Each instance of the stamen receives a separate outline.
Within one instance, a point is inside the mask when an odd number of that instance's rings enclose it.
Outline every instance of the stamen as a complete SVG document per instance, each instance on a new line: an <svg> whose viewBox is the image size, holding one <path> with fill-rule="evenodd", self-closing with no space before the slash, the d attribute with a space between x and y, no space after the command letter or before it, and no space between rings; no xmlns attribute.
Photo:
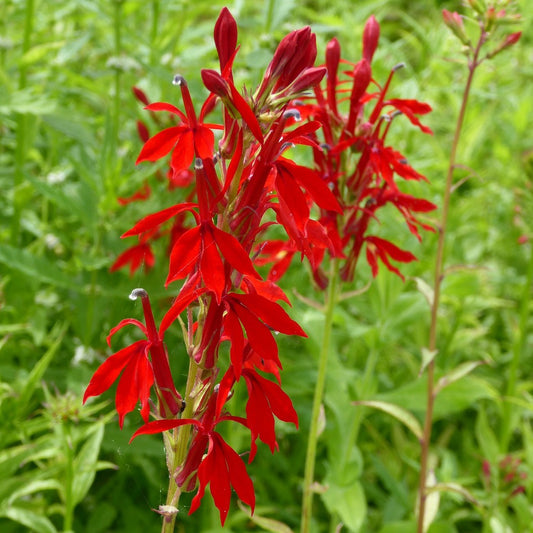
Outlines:
<svg viewBox="0 0 533 533"><path fill-rule="evenodd" d="M289 109L283 113L283 117L286 121L290 118L294 118L297 122L301 121L301 116L300 112L296 109Z"/></svg>
<svg viewBox="0 0 533 533"><path fill-rule="evenodd" d="M175 75L172 81L172 84L176 86L182 86L186 87L187 85L186 81L184 77L178 74L176 75Z"/></svg>
<svg viewBox="0 0 533 533"><path fill-rule="evenodd" d="M146 290L142 288L136 288L130 293L129 298L130 300L134 301L138 299L139 298L143 298L148 297L148 294Z"/></svg>

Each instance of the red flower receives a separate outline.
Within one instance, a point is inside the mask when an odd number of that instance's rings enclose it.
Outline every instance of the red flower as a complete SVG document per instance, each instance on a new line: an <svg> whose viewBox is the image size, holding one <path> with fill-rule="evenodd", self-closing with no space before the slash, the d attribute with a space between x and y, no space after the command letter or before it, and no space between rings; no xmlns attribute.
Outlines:
<svg viewBox="0 0 533 533"><path fill-rule="evenodd" d="M253 513L255 505L255 496L253 484L246 471L246 467L240 456L227 444L219 433L215 431L216 424L225 420L233 420L246 426L246 420L242 418L220 413L216 409L218 393L214 392L211 396L206 410L200 421L194 419L164 420L159 420L147 423L136 431L130 441L142 434L151 434L169 430L189 424L195 425L196 433L190 446L186 461L179 471L176 480L179 486L184 486L186 490L191 490L194 486L194 482L197 477L199 484L198 491L191 503L189 515L197 510L204 495L206 487L210 484L210 490L215 504L219 510L221 523L223 526L229 510L232 486L240 499L251 507ZM206 445L207 451L204 457Z"/></svg>
<svg viewBox="0 0 533 533"><path fill-rule="evenodd" d="M416 260L416 258L412 253L399 248L387 240L379 238L375 236L366 236L365 240L367 244L366 253L368 262L372 269L373 276L375 277L378 272L378 268L377 259L379 258L389 270L395 273L403 280L405 279L399 270L390 263L389 258L399 262L407 263Z"/></svg>
<svg viewBox="0 0 533 533"><path fill-rule="evenodd" d="M110 271L113 272L129 264L130 264L130 275L133 275L137 269L138 269L143 265L148 269L152 268L155 263L155 259L149 243L142 242L129 248L119 255L113 264L110 268Z"/></svg>
<svg viewBox="0 0 533 533"><path fill-rule="evenodd" d="M183 122L179 125L165 129L150 138L143 147L136 162L137 164L143 161L155 161L163 157L172 151L171 166L174 173L178 173L190 167L195 157L208 158L213 155L214 147L214 135L211 129L222 129L219 125L202 123L204 115L208 108L207 101L203 107L198 120L195 112L186 82L181 76L174 77L174 83L180 87L186 111L186 115L170 103L153 103L144 108L151 111L166 111L178 115Z"/></svg>
<svg viewBox="0 0 533 533"><path fill-rule="evenodd" d="M89 397L99 395L108 390L122 372L116 392L115 403L117 412L119 416L119 426L123 427L124 418L127 413L133 411L138 401L141 401L141 414L146 423L148 419L150 407L148 401L154 380L153 370L148 356L150 345L149 341L140 340L108 357L104 363L99 367L91 379L83 398L83 404ZM121 322L119 328L128 323L132 323L144 329L142 324L132 319L126 319Z"/></svg>
<svg viewBox="0 0 533 533"><path fill-rule="evenodd" d="M150 390L155 381L157 393L160 403L160 412L162 416L173 416L181 410L182 404L181 395L176 391L171 375L166 348L156 328L153 317L147 293L142 289L135 289L130 296L131 300L141 297L145 316L146 326L135 319L124 319L115 327L111 330L107 338L108 345L110 345L111 337L119 330L126 325L135 325L147 336L147 340L140 340L108 357L104 363L97 369L90 381L83 398L84 403L89 397L99 395L108 390L122 372L117 389L115 402L121 429L123 425L125 415L134 409L139 400L141 404L141 415L146 423L148 419L150 407L149 402Z"/></svg>
<svg viewBox="0 0 533 533"><path fill-rule="evenodd" d="M278 384L263 378L254 368L254 364L265 369L265 361L258 354L248 347L247 351L249 358L245 363L246 368L242 369L242 376L246 383L248 391L248 399L246 407L247 423L251 433L251 448L249 462L253 461L257 450L256 439L259 438L263 442L268 445L272 453L278 448L275 432L274 414L278 419L295 424L298 428L298 416L289 397ZM235 374L234 367L230 366L223 378L220 385L220 394L224 391L229 392L238 378Z"/></svg>

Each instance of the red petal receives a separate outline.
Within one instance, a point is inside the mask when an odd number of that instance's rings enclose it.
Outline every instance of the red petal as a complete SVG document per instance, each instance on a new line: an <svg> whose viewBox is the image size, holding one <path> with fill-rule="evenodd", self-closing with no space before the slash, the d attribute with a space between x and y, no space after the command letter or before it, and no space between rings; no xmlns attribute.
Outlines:
<svg viewBox="0 0 533 533"><path fill-rule="evenodd" d="M194 132L194 142L195 152L196 156L205 159L213 157L214 145L214 134L208 127L198 126Z"/></svg>
<svg viewBox="0 0 533 533"><path fill-rule="evenodd" d="M240 94L231 82L230 85L232 96L232 101L244 121L248 126L250 130L255 137L261 144L265 141L258 121L255 115L244 98Z"/></svg>
<svg viewBox="0 0 533 533"><path fill-rule="evenodd" d="M266 379L258 374L256 374L256 378L265 393L273 413L278 419L295 424L296 428L298 428L298 416L294 408L290 397L282 390L280 386L273 382Z"/></svg>
<svg viewBox="0 0 533 533"><path fill-rule="evenodd" d="M305 196L291 174L284 171L283 167L279 167L276 163L276 173L275 184L280 200L280 208L284 209L286 216L294 222L301 233L303 233L310 214Z"/></svg>
<svg viewBox="0 0 533 533"><path fill-rule="evenodd" d="M253 514L255 505L255 495L253 483L247 473L245 463L237 453L217 434L216 435L220 439L220 444L227 462L231 485L233 486L240 500L249 505Z"/></svg>
<svg viewBox="0 0 533 533"><path fill-rule="evenodd" d="M191 209L198 207L196 203L186 202L162 210L145 217L135 224L135 226L123 234L121 238L127 237L140 234L158 227L160 225L183 211L190 211L194 213Z"/></svg>
<svg viewBox="0 0 533 533"><path fill-rule="evenodd" d="M207 288L213 291L216 297L217 303L220 303L221 297L226 284L226 281L224 265L217 249L211 232L207 229L203 234L203 250L201 254L200 269L202 277Z"/></svg>
<svg viewBox="0 0 533 533"><path fill-rule="evenodd" d="M171 306L163 318L159 330L159 335L162 339L165 332L168 328L186 308L202 294L206 292L207 289L203 288L195 288L197 287L184 291L182 290Z"/></svg>
<svg viewBox="0 0 533 533"><path fill-rule="evenodd" d="M179 138L175 147L173 150L170 165L175 174L176 173L188 169L193 161L194 157L194 139L193 130L187 129Z"/></svg>
<svg viewBox="0 0 533 533"><path fill-rule="evenodd" d="M90 397L99 395L108 390L126 366L136 357L144 354L149 342L145 340L140 340L108 357L98 368L92 377L84 394L83 403Z"/></svg>
<svg viewBox="0 0 533 533"><path fill-rule="evenodd" d="M199 259L200 247L200 225L188 230L179 237L174 244L170 256L169 273L166 281L166 285L178 279L182 279L193 270Z"/></svg>
<svg viewBox="0 0 533 533"><path fill-rule="evenodd" d="M175 114L179 116L183 122L187 122L187 118L185 114L176 107L170 104L162 102L156 102L149 105L145 107L146 110L155 111L167 111L171 113Z"/></svg>
<svg viewBox="0 0 533 533"><path fill-rule="evenodd" d="M256 317L254 313L241 305L235 304L232 308L245 328L249 344L255 352L265 359L273 360L281 367L278 355L278 347L268 327Z"/></svg>
<svg viewBox="0 0 533 533"><path fill-rule="evenodd" d="M268 300L261 296L254 294L235 294L232 296L244 305L271 327L275 330L288 335L298 335L304 337L308 337L302 329L294 320L292 320L282 307L276 303Z"/></svg>
<svg viewBox="0 0 533 533"><path fill-rule="evenodd" d="M174 419L170 420L166 419L164 420L159 420L150 422L144 425L136 431L130 439L130 444L138 435L160 433L166 431L179 427L183 425L191 424L201 428L201 424L197 420L191 419Z"/></svg>
<svg viewBox="0 0 533 533"><path fill-rule="evenodd" d="M227 313L224 319L224 334L228 336L231 343L230 354L230 358L233 369L234 380L239 380L241 373L243 361L244 337L241 325L236 316L232 313Z"/></svg>
<svg viewBox="0 0 533 533"><path fill-rule="evenodd" d="M110 341L112 336L119 330L126 325L134 325L140 328L147 337L148 335L147 329L144 324L139 321L135 319L122 319L118 325L111 329L106 339L109 346L111 346Z"/></svg>
<svg viewBox="0 0 533 533"><path fill-rule="evenodd" d="M150 408L148 400L150 395L150 390L154 382L154 377L152 367L146 353L147 345L145 352L137 356L135 360L131 361L125 368L118 385L115 399L116 409L119 416L119 425L122 429L125 415L134 410L138 401L141 401L141 414L146 423L148 419Z"/></svg>
<svg viewBox="0 0 533 533"><path fill-rule="evenodd" d="M144 145L137 159L136 164L137 164L143 161L155 161L167 155L176 144L184 132L188 131L190 129L185 126L174 126L166 129L158 133L149 139Z"/></svg>
<svg viewBox="0 0 533 533"><path fill-rule="evenodd" d="M215 241L222 255L235 269L244 274L260 279L259 275L255 269L251 260L239 241L234 236L219 229L213 226L212 228Z"/></svg>
<svg viewBox="0 0 533 533"><path fill-rule="evenodd" d="M342 213L342 209L337 200L327 185L322 179L318 173L307 167L297 165L288 160L282 159L277 162L278 169L281 167L285 173L289 174L302 186L306 189L317 205L323 209Z"/></svg>
<svg viewBox="0 0 533 533"><path fill-rule="evenodd" d="M221 444L222 438L215 432L212 437L213 439L212 462L204 467L210 469L210 491L214 501L215 505L219 510L221 525L223 526L228 513L231 499L231 493L230 478L223 448ZM202 467L200 464L199 474Z"/></svg>

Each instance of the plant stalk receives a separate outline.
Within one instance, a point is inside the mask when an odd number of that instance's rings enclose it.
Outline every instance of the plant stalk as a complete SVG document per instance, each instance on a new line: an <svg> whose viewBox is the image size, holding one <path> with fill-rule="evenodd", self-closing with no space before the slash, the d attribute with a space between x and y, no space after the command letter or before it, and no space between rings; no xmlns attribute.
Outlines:
<svg viewBox="0 0 533 533"><path fill-rule="evenodd" d="M27 153L26 146L28 138L28 116L25 114L17 114L17 127L15 157L15 165L13 177L13 189L15 194L13 210L14 208L13 217L11 223L11 244L15 246L19 245L20 235L20 225L22 206L21 201L17 196L18 190L24 181L24 168ZM34 0L27 0L25 7L25 18L22 51L23 56L30 49L31 41L31 37L33 33L34 13L35 9ZM20 65L19 76L19 89L21 90L27 87L27 68L24 63Z"/></svg>
<svg viewBox="0 0 533 533"><path fill-rule="evenodd" d="M522 293L522 298L520 302L520 310L518 329L513 345L512 359L510 364L509 375L505 391L506 396L508 399L514 396L516 392L516 386L520 362L526 343L528 333L527 326L529 316L530 290L533 284L533 246L530 250L530 254L526 279ZM500 447L501 445L501 451L505 453L508 449L512 433L513 406L508 400L504 405Z"/></svg>
<svg viewBox="0 0 533 533"><path fill-rule="evenodd" d="M434 294L431 309L431 317L428 350L433 353L437 348L437 332L438 312L440 303L441 285L443 280L445 241L447 226L450 200L453 187L453 176L456 163L457 152L475 70L480 65L479 54L482 46L485 41L485 34L482 27L479 40L468 66L469 72L462 99L461 106L455 129L446 177L442 211L438 229L438 241L434 277ZM421 464L419 478L417 533L425 533L424 527L427 495L426 490L426 483L428 472L429 448L431 440L433 411L436 396L435 389L435 358L427 365L427 378L426 411L424 422L423 436L421 442Z"/></svg>
<svg viewBox="0 0 533 533"><path fill-rule="evenodd" d="M171 443L170 449L167 448L166 452L170 455L169 482L166 501L166 506L171 506L177 508L181 492L175 480L175 475L176 471L184 462L186 458L191 430L191 425L185 425L173 430L173 439L165 439L165 445ZM184 399L186 403L185 408L182 414L182 418L192 418L194 411L194 400L192 394L197 377L199 367L192 358L190 360L189 369ZM172 533L174 532L177 513L174 513L163 518L161 533Z"/></svg>
<svg viewBox="0 0 533 533"><path fill-rule="evenodd" d="M322 404L324 394L328 357L329 357L334 310L338 299L338 279L339 267L338 260L332 258L330 266L329 284L326 298L324 323L322 344L319 356L319 366L315 388L307 448L304 477L301 524L301 533L309 533L311 524L314 474L318 436L318 429L320 413L320 408Z"/></svg>

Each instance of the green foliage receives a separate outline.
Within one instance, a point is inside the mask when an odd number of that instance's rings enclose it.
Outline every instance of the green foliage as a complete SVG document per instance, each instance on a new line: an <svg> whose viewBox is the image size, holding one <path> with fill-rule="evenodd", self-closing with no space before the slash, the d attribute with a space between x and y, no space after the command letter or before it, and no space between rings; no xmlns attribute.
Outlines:
<svg viewBox="0 0 533 533"><path fill-rule="evenodd" d="M154 168L133 165L141 146L134 124L141 116L156 131L131 94L131 85L141 86L152 100L180 101L170 81L177 70L188 79L193 94L204 96L198 69L216 67L211 28L223 1L45 1L4 1L0 6L0 229L0 530L8 533L22 530L94 532L153 531L158 519L150 510L162 502L165 483L161 443L154 437L127 444L135 425L128 420L122 433L111 423L111 404L79 405L82 392L97 364L109 353L104 337L120 319L140 312L126 297L141 281L155 302L174 296L158 287L165 274L160 260L151 273L108 272L111 264L128 245L118 238L140 216L175 202L178 197L154 177ZM429 533L531 531L533 490L531 307L533 256L530 243L517 245L520 235L533 236L532 137L532 2L521 1L523 42L479 70L459 152L458 180L466 179L453 198L449 229L438 354L424 353L436 238L427 238L422 246L407 236L393 211L384 218L380 230L414 252L420 262L407 268L405 284L384 271L363 295L343 300L336 311L317 466L316 531L333 531L342 521L347 532L410 533L415 530L414 505L417 489L420 425L425 409L426 382L419 369L434 355L440 388L435 407L435 433L431 462L440 499ZM260 3L242 0L228 4L240 24L239 84L256 84L278 40L289 30L309 23L316 30L320 55L330 37L337 36L347 59L358 61L363 23L373 12L382 24L381 43L376 53L374 77L381 82L396 63L407 62L396 76L390 94L429 101L434 110L428 121L435 134L421 141L407 124L395 123L394 143L431 182L430 199L438 204L465 72L458 44L441 22L440 8L460 9L459 1L343 0L267 1ZM295 298L292 313L310 334L309 342L283 340L284 383L300 416L300 432L280 424L279 455L260 449L251 469L259 504L255 520L238 511L230 515L225 531L297 529L306 438L310 416L322 314ZM216 513L208 509L189 518L185 496L179 514L183 530L218 531ZM309 298L322 299L294 264L283 285ZM133 194L147 178L154 191L150 201L120 207L115 198ZM509 456L516 460L516 484L506 484L502 461ZM351 290L363 289L371 277L363 265ZM492 466L488 480L483 475L483 460ZM421 196L418 183L405 190ZM186 364L177 357L172 363L178 369ZM511 494L520 485L525 493Z"/></svg>

